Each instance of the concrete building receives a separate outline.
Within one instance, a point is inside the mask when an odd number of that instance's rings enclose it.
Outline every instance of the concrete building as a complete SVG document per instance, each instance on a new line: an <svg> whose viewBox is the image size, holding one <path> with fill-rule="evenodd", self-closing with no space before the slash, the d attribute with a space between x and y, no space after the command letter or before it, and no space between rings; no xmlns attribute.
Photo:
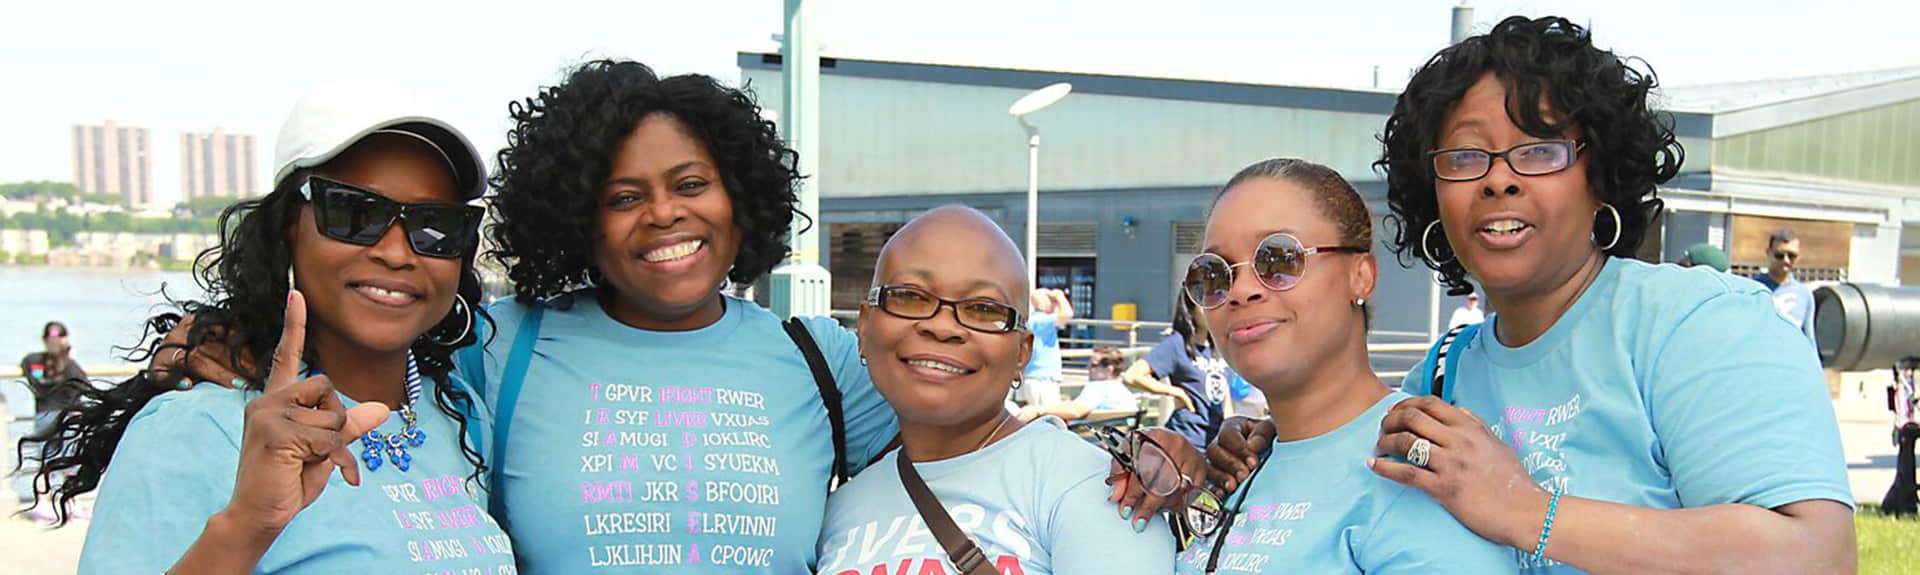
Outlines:
<svg viewBox="0 0 1920 575"><path fill-rule="evenodd" d="M74 246L50 250L49 263L57 266L125 268L156 260L192 260L201 252L216 244L218 240L217 236L198 234L143 234L123 232L86 231L75 233Z"/></svg>
<svg viewBox="0 0 1920 575"><path fill-rule="evenodd" d="M72 150L74 182L83 194L107 194L122 198L128 205L137 206L150 205L154 200L151 163L151 144L149 131L145 128L122 126L110 120L99 126L72 126Z"/></svg>
<svg viewBox="0 0 1920 575"><path fill-rule="evenodd" d="M40 256L46 256L50 250L50 238L46 230L0 229L0 253L4 253L7 259ZM10 263L6 260L0 260L0 263Z"/></svg>
<svg viewBox="0 0 1920 575"><path fill-rule="evenodd" d="M1920 284L1920 66L1880 71L1675 88L1668 91L1671 107L1704 115L1711 120L1712 147L1697 161L1690 146L1688 164L1700 162L1709 168L1705 178L1690 178L1664 193L1669 209L1663 258L1672 262L1691 243L1710 242L1726 250L1736 268L1752 273L1766 266L1766 236L1778 229L1792 229L1802 240L1801 279L1902 285Z"/></svg>
<svg viewBox="0 0 1920 575"><path fill-rule="evenodd" d="M246 198L259 195L259 179L256 172L255 137L247 134L229 134L217 128L210 133L185 133L181 134L182 192L185 199L204 197Z"/></svg>
<svg viewBox="0 0 1920 575"><path fill-rule="evenodd" d="M880 245L905 221L925 209L948 203L964 203L989 213L1020 243L1026 221L1027 140L1006 107L1031 90L1056 82L1072 82L1073 95L1029 118L1041 130L1039 284L1066 289L1088 317L1110 317L1117 306L1135 306L1142 320L1166 320L1186 261L1199 250L1204 211L1213 193L1240 167L1269 157L1302 157L1330 165L1352 180L1377 218L1388 214L1383 178L1369 166L1381 154L1377 137L1397 97L1388 91L1251 84L828 58L822 60L820 161L801 169L819 185L822 264L833 272L834 309L852 309L863 295ZM1893 283L1920 277L1920 177L1920 69L1671 89L1663 96L1687 155L1682 174L1661 192L1667 215L1648 235L1642 259L1672 262L1692 242L1713 241L1749 270L1764 263L1764 236L1780 227L1793 227L1803 239L1808 278ZM1375 341L1425 341L1460 302L1442 296L1426 267L1375 246L1383 265L1376 298ZM781 108L779 55L741 52L738 63L763 109ZM1392 233L1376 227L1377 240Z"/></svg>

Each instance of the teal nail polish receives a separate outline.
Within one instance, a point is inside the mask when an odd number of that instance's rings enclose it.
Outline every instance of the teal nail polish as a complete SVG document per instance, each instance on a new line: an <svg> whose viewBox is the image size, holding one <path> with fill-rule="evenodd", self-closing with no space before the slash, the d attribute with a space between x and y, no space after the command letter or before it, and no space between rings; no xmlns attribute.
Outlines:
<svg viewBox="0 0 1920 575"><path fill-rule="evenodd" d="M245 387L246 383L246 379L235 377L230 382L230 387L236 389L240 389Z"/></svg>
<svg viewBox="0 0 1920 575"><path fill-rule="evenodd" d="M1124 506L1120 512L1120 516L1122 519L1126 519L1130 518L1133 514L1133 508L1130 506Z"/></svg>
<svg viewBox="0 0 1920 575"><path fill-rule="evenodd" d="M1133 520L1133 529L1138 533L1143 533L1148 523L1146 518Z"/></svg>

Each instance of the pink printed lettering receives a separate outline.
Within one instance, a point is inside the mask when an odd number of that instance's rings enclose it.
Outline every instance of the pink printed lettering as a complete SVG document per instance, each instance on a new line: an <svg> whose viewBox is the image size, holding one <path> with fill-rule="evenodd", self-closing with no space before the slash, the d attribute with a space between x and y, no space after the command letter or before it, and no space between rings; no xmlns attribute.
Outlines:
<svg viewBox="0 0 1920 575"><path fill-rule="evenodd" d="M445 476L445 477L422 480L420 484L426 495L426 501L433 501L445 497L455 496L461 494L460 484L462 480L453 476Z"/></svg>
<svg viewBox="0 0 1920 575"><path fill-rule="evenodd" d="M611 482L583 482L581 487L582 503L617 502L633 502L633 497L631 485L628 481L613 481Z"/></svg>

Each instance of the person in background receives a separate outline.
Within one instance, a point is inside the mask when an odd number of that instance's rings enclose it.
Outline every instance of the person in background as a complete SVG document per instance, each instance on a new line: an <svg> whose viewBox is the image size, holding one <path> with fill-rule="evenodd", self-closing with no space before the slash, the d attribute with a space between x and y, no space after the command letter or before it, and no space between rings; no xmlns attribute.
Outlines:
<svg viewBox="0 0 1920 575"><path fill-rule="evenodd" d="M1229 389L1232 402L1228 407L1228 416L1243 416L1253 418L1265 417L1268 413L1267 400L1264 393L1232 369L1230 365L1224 368L1229 379Z"/></svg>
<svg viewBox="0 0 1920 575"><path fill-rule="evenodd" d="M1054 416L1070 422L1084 419L1096 412L1138 410L1139 401L1120 379L1120 372L1125 363L1120 351L1111 347L1100 347L1093 350L1088 371L1088 382L1074 398L1046 404L1030 404L1019 409L1017 416L1021 421L1030 422L1044 416Z"/></svg>
<svg viewBox="0 0 1920 575"><path fill-rule="evenodd" d="M1485 319L1484 312L1479 308L1480 298L1477 293L1468 293L1464 305L1453 312L1448 325L1449 330L1464 325L1482 323Z"/></svg>
<svg viewBox="0 0 1920 575"><path fill-rule="evenodd" d="M1766 272L1753 278L1772 290L1774 304L1778 312L1797 328L1810 343L1814 342L1814 304L1811 290L1794 277L1794 271L1801 254L1801 242L1791 230L1783 229L1770 234L1768 245L1769 266Z"/></svg>
<svg viewBox="0 0 1920 575"><path fill-rule="evenodd" d="M44 435L52 430L61 412L73 406L88 388L87 375L78 362L71 357L70 332L62 322L50 321L44 325L42 331L43 351L27 354L20 362L20 372L34 398L34 436ZM20 473L14 481L15 491L22 505L33 505L36 501L31 473ZM29 514L34 520L53 522L55 518L50 506L35 506ZM75 517L85 519L89 513L83 508L75 508ZM21 463L23 472L36 465L23 459ZM68 473L63 472L52 478L56 486Z"/></svg>
<svg viewBox="0 0 1920 575"><path fill-rule="evenodd" d="M1177 432L1195 446L1208 445L1225 417L1225 406L1230 396L1229 385L1230 376L1225 361L1214 356L1211 330L1187 298L1176 293L1171 331L1141 359L1134 362L1121 376L1128 385L1174 399L1176 409L1167 418L1165 427Z"/></svg>
<svg viewBox="0 0 1920 575"><path fill-rule="evenodd" d="M1700 243L1689 247L1677 264L1683 267L1704 266L1724 273L1730 268L1730 262L1728 256L1721 250L1709 243Z"/></svg>
<svg viewBox="0 0 1920 575"><path fill-rule="evenodd" d="M1920 511L1920 485L1916 484L1915 444L1920 438L1920 412L1920 394L1916 394L1916 375L1920 373L1920 358L1905 358L1897 363L1893 371L1894 381L1887 388L1889 408L1894 414L1892 440L1897 449L1894 481L1880 503L1881 512L1885 514L1911 516Z"/></svg>
<svg viewBox="0 0 1920 575"><path fill-rule="evenodd" d="M20 370L35 398L36 435L51 427L60 412L72 406L87 388L87 373L71 356L70 332L62 322L54 321L46 323L42 330L43 351L28 354L21 360Z"/></svg>
<svg viewBox="0 0 1920 575"><path fill-rule="evenodd" d="M1064 291L1036 287L1033 291L1032 311L1026 326L1035 339L1032 358L1025 368L1025 383L1015 393L1021 395L1026 406L1061 404L1060 385L1064 378L1059 338L1060 331L1076 315L1071 302Z"/></svg>

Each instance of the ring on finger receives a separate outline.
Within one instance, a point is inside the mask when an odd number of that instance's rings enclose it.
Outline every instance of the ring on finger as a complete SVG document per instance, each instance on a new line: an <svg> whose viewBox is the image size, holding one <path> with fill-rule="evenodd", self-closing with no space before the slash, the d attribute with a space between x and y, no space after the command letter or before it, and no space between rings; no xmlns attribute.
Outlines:
<svg viewBox="0 0 1920 575"><path fill-rule="evenodd" d="M1432 443L1428 440L1424 438L1417 438L1413 443L1407 454L1407 461L1411 464L1423 468L1427 468L1430 461Z"/></svg>

